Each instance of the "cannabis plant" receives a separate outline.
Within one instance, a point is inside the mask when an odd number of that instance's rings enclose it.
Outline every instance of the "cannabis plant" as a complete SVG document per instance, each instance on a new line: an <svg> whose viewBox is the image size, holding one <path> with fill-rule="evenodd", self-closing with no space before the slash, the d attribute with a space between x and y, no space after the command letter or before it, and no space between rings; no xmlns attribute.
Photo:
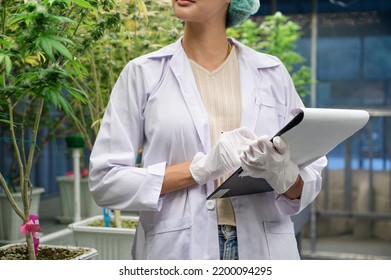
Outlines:
<svg viewBox="0 0 391 280"><path fill-rule="evenodd" d="M8 128L8 137L11 141L15 161L17 165L15 172L19 180L10 183L16 183L23 200L23 208L19 207L15 202L12 190L4 175L0 171L0 184L14 210L20 217L23 224L28 223L30 218L29 212L33 185L30 178L39 146L37 139L39 132L43 125L49 123L54 128L56 123L62 124L65 119L61 114L53 114L53 112L61 112L66 116L72 116L73 112L72 103L76 100L82 104L87 104L88 98L83 87L76 87L77 81L89 81L87 67L83 63L83 56L96 46L103 35L107 27L114 28L118 23L119 14L111 9L115 6L115 0L2 0L0 10L0 124ZM35 259L32 233L28 232L26 238L30 259ZM144 7L142 0L128 1L128 2ZM60 115L60 120L55 118ZM96 22L103 24L98 26Z"/></svg>

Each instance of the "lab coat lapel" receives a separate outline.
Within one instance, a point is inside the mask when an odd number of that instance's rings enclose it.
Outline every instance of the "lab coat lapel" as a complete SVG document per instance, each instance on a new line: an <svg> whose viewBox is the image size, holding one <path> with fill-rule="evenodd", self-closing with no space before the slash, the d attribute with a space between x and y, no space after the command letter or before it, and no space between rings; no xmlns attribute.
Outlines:
<svg viewBox="0 0 391 280"><path fill-rule="evenodd" d="M192 71L191 66L185 53L182 47L178 47L178 51L174 53L171 62L171 68L178 82L184 99L196 129L199 138L205 153L210 149L210 135L207 114L200 95L198 90L194 76Z"/></svg>
<svg viewBox="0 0 391 280"><path fill-rule="evenodd" d="M255 129L260 108L261 99L264 94L261 89L262 83L265 83L262 77L262 69L269 69L280 65L281 63L278 59L271 56L259 53L253 50L233 39L229 39L240 49L239 54L239 67L242 101L242 112L241 127L247 127L253 131Z"/></svg>
<svg viewBox="0 0 391 280"><path fill-rule="evenodd" d="M256 125L258 113L259 108L256 105L256 100L257 96L256 93L260 86L260 77L258 73L258 70L256 65L252 63L253 58L244 50L240 51L239 60L239 65L240 83L242 98L242 110L241 127L246 127L253 131L254 131Z"/></svg>

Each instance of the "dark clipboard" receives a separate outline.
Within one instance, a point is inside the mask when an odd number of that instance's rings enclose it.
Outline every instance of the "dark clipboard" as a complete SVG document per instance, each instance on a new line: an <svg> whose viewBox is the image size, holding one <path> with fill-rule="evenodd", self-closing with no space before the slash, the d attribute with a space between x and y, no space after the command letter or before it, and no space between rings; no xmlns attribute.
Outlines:
<svg viewBox="0 0 391 280"><path fill-rule="evenodd" d="M255 178L248 176L241 177L240 175L244 170L240 167L226 180L208 196L207 200L234 196L249 195L253 194L266 192L273 191L273 189L264 178ZM271 142L274 137L283 135L283 134L299 124L303 119L305 113L301 111L285 126L272 137Z"/></svg>

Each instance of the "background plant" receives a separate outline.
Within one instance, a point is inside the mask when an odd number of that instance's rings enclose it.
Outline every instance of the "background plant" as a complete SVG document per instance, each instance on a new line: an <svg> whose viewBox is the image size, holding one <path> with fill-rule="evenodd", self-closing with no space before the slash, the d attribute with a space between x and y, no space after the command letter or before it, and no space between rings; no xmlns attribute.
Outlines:
<svg viewBox="0 0 391 280"><path fill-rule="evenodd" d="M87 151L91 151L111 92L115 82L124 66L132 59L160 48L175 41L179 38L182 28L182 24L173 14L171 0L156 1L146 0L136 5L129 5L129 1L116 1L109 11L100 11L100 15L91 26L85 26L87 34L93 35L80 42L81 47L94 44L94 48L89 48L80 62L85 66L84 70L88 73L87 79L83 77L76 79L76 87L86 93L87 103L74 99L72 103L73 111L69 127L73 128L74 132L80 134L86 144ZM114 209L114 216L115 224L121 225L120 211ZM140 147L136 164L140 166L141 158L141 147ZM99 44L95 44L95 40L99 40Z"/></svg>
<svg viewBox="0 0 391 280"><path fill-rule="evenodd" d="M130 60L139 56L156 50L179 39L182 28L182 24L173 14L170 0L157 1L145 0L141 9L136 5L130 5L125 1L116 1L110 11L101 11L102 15L91 25L85 27L94 31L93 36L80 43L82 45L94 44L94 48L89 48L80 62L85 66L84 70L89 73L87 80L82 77L77 80L77 87L88 95L86 105L80 100L73 100L74 116L71 125L75 125L75 131L83 137L88 150L91 150L100 126L101 120L114 84L121 71ZM111 24L110 18L117 23L115 25ZM99 37L99 44L93 43ZM92 33L88 29L86 33Z"/></svg>
<svg viewBox="0 0 391 280"><path fill-rule="evenodd" d="M278 12L273 15L265 16L263 21L259 24L251 19L248 19L238 26L227 30L228 35L237 39L243 43L256 50L262 52L277 56L284 64L291 75L296 88L299 94L305 101L305 97L309 95L309 85L314 82L311 79L310 68L304 64L305 60L296 50L296 43L299 38L300 40L301 32L300 26L279 12Z"/></svg>

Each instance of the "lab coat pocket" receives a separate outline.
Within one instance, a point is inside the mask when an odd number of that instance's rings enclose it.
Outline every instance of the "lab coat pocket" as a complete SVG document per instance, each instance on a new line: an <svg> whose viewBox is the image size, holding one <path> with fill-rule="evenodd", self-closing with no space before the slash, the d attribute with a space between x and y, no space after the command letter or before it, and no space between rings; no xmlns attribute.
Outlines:
<svg viewBox="0 0 391 280"><path fill-rule="evenodd" d="M282 104L278 103L273 97L266 95L262 95L256 105L259 106L259 113L257 121L256 130L255 130L258 135L268 135L273 136L284 124L284 120L286 111L286 107Z"/></svg>
<svg viewBox="0 0 391 280"><path fill-rule="evenodd" d="M293 222L264 222L264 225L269 255L270 259L274 260L283 259L300 259L298 252L297 244L294 232L294 227Z"/></svg>
<svg viewBox="0 0 391 280"><path fill-rule="evenodd" d="M148 247L147 250L148 254L147 259L190 259L190 230L191 226L190 217L184 217L184 218L172 220L165 220L149 226L146 235Z"/></svg>

